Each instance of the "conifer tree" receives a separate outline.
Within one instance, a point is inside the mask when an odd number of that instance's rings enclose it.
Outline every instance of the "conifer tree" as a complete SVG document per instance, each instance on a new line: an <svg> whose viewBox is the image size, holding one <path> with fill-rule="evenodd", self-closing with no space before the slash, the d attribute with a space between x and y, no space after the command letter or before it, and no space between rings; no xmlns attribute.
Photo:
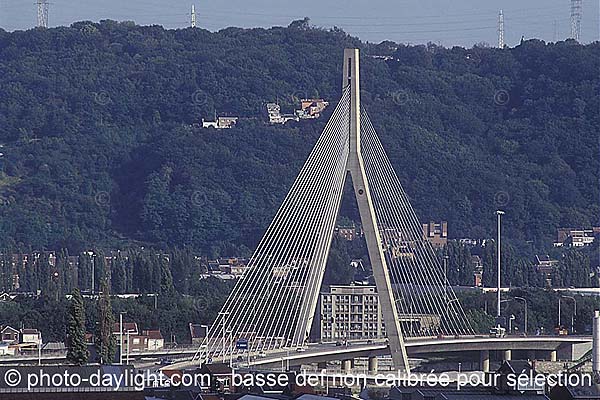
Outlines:
<svg viewBox="0 0 600 400"><path fill-rule="evenodd" d="M114 317L111 304L109 286L107 279L103 278L100 289L102 293L98 299L97 308L97 316L98 320L96 325L95 344L98 356L98 361L102 364L111 364L114 358L116 347L115 338L112 333L114 322Z"/></svg>
<svg viewBox="0 0 600 400"><path fill-rule="evenodd" d="M89 356L89 352L85 340L85 313L83 299L78 288L75 288L72 293L72 297L69 306L67 320L67 334L69 345L67 356L67 361L72 364L81 365L87 363Z"/></svg>

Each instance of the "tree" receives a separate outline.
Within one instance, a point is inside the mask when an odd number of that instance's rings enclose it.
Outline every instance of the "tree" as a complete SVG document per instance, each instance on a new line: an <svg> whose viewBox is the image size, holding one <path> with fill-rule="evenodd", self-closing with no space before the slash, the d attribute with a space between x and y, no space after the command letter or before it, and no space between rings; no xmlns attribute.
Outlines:
<svg viewBox="0 0 600 400"><path fill-rule="evenodd" d="M95 339L95 345L98 356L98 361L102 364L111 364L114 359L116 348L116 343L115 338L112 332L115 319L112 310L108 280L104 278L101 283L100 289L102 293L97 304L97 321Z"/></svg>
<svg viewBox="0 0 600 400"><path fill-rule="evenodd" d="M86 345L85 336L86 331L85 326L85 310L82 296L78 288L75 288L72 293L72 297L69 306L67 320L67 334L69 345L67 356L67 361L72 364L81 365L87 363L89 356L89 352Z"/></svg>

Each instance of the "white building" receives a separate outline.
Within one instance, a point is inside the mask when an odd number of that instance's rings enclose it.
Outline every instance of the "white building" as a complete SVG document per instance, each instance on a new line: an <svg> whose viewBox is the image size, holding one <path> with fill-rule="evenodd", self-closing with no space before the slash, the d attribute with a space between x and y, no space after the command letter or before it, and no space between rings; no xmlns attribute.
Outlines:
<svg viewBox="0 0 600 400"><path fill-rule="evenodd" d="M202 118L202 127L207 128L212 127L216 129L228 129L236 125L238 117L219 117L214 121L207 121Z"/></svg>
<svg viewBox="0 0 600 400"><path fill-rule="evenodd" d="M36 329L21 329L20 334L20 343L23 344L32 344L38 346L42 345L42 336L40 331Z"/></svg>
<svg viewBox="0 0 600 400"><path fill-rule="evenodd" d="M299 121L299 117L297 115L285 114L281 114L281 110L279 105L275 103L267 103L266 107L269 119L269 123L274 124L284 124L290 120Z"/></svg>

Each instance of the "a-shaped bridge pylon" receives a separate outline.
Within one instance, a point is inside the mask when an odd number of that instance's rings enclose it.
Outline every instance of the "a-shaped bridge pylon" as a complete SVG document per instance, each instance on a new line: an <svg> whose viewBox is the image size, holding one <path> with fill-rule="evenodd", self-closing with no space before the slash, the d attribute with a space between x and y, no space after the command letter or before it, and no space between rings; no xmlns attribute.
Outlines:
<svg viewBox="0 0 600 400"><path fill-rule="evenodd" d="M251 351L256 352L303 346L307 340L313 321L347 175L351 176L379 299L379 304L395 368L408 370L408 362L403 337L412 336L460 335L473 333L455 294L445 281L443 270L431 245L423 236L422 228L366 112L360 103L359 52L355 49L345 49L342 96L325 128L254 253L244 274L238 281L210 330L204 348L198 355L203 358L225 356L239 339L246 339ZM328 323L350 325L351 321L332 321Z"/></svg>

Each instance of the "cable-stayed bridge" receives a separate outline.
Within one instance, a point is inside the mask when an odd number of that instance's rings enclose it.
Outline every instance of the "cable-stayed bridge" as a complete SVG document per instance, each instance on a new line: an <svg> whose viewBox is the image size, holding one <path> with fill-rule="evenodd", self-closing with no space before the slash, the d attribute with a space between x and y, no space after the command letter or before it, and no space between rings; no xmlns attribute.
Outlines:
<svg viewBox="0 0 600 400"><path fill-rule="evenodd" d="M459 335L471 334L472 330L461 306L452 290L445 282L443 271L430 243L423 238L421 225L386 154L367 113L360 103L359 49L346 49L344 53L342 95L330 119L253 255L245 273L238 281L211 328L200 356L214 358L225 355L239 339L246 339L250 351L268 351L305 346L313 323L326 263L341 202L346 178L351 178L359 210L391 354L396 368L408 370L408 361L404 338L414 336ZM399 322L413 315L429 316L432 322L425 327L417 327ZM340 325L351 321L332 321Z"/></svg>

